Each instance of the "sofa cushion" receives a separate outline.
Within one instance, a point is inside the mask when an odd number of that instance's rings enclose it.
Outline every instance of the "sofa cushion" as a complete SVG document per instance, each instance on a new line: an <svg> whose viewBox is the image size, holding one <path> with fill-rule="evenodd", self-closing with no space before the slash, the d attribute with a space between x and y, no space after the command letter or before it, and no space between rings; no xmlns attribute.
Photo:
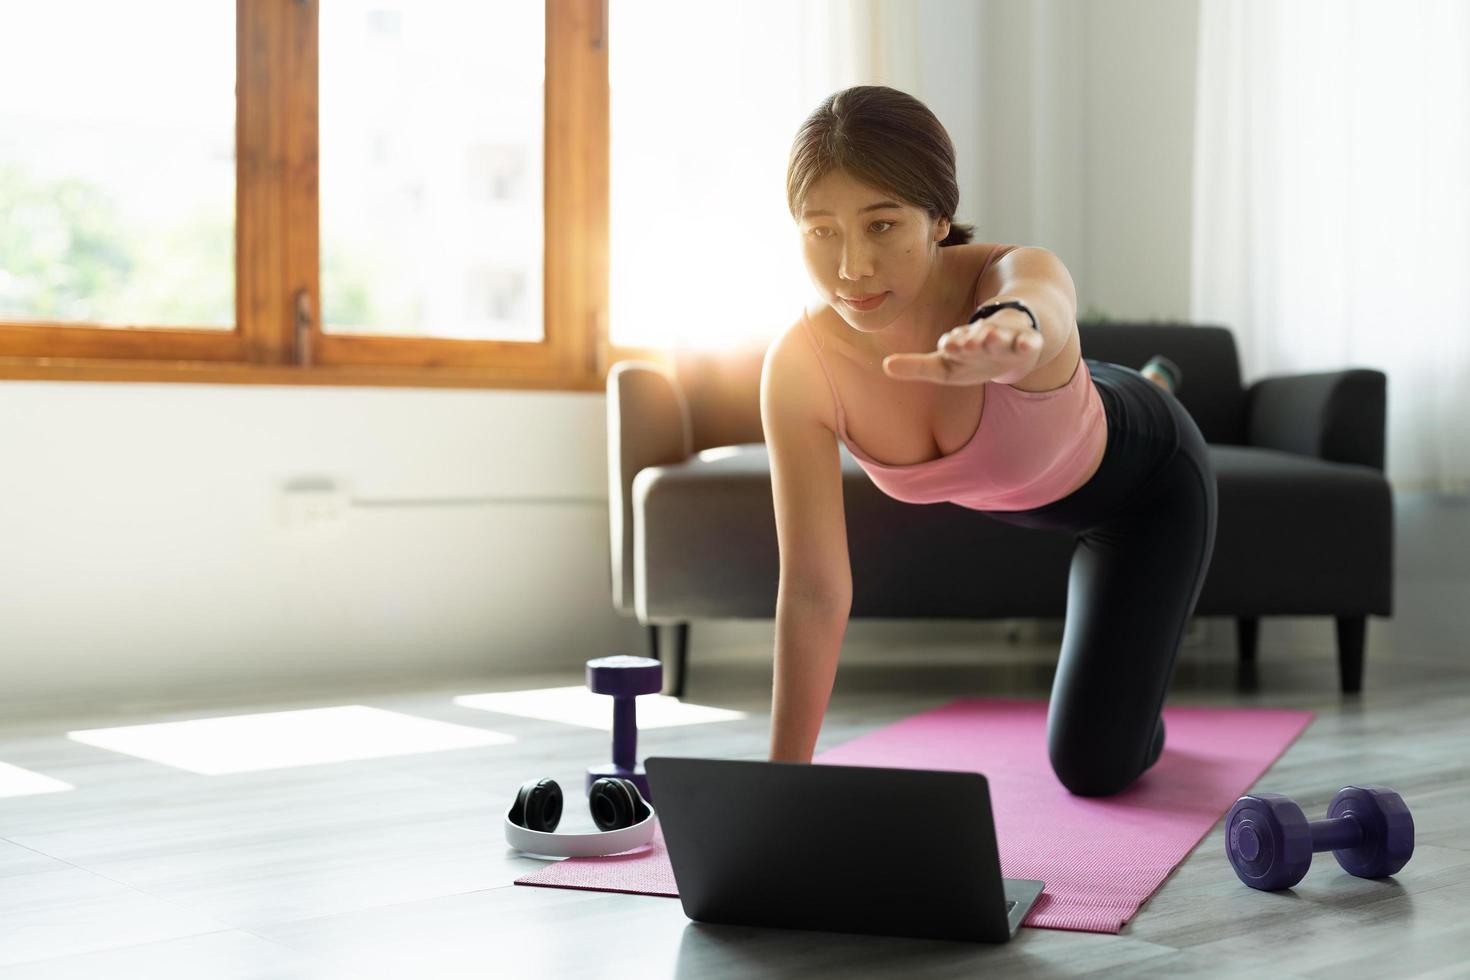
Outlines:
<svg viewBox="0 0 1470 980"><path fill-rule="evenodd" d="M1197 609L1198 615L1330 614L1343 609L1360 609L1391 616L1393 544L1392 488L1379 471L1366 465L1334 463L1292 453L1248 447L1210 445L1209 452L1217 478L1219 511L1215 551Z"/></svg>
<svg viewBox="0 0 1470 980"><path fill-rule="evenodd" d="M1269 450L1213 444L1209 449L1217 477L1219 512L1215 552L1195 613L1201 615L1307 614L1359 607L1388 616L1391 592L1392 504L1389 486L1375 469ZM855 617L998 618L1063 615L1073 538L1068 533L1020 529L952 504L913 505L895 501L877 490L845 447L840 447ZM695 618L769 618L774 616L779 566L767 450L763 442L708 448L681 463L644 468L633 481L635 608L644 622L672 622ZM925 562L926 575L912 574L918 560ZM980 559L999 554L1003 562Z"/></svg>

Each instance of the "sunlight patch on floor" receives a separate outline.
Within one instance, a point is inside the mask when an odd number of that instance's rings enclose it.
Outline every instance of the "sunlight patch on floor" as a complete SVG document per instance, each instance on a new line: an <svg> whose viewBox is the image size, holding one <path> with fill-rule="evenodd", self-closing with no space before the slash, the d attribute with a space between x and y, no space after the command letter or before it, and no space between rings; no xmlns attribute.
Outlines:
<svg viewBox="0 0 1470 980"><path fill-rule="evenodd" d="M74 785L0 761L0 798L16 797L64 791L74 789Z"/></svg>
<svg viewBox="0 0 1470 980"><path fill-rule="evenodd" d="M613 698L595 693L582 686L566 687L466 695L454 697L454 703L465 707L610 731L612 727ZM694 704L661 694L648 694L636 698L636 717L639 730L744 719L748 713Z"/></svg>
<svg viewBox="0 0 1470 980"><path fill-rule="evenodd" d="M360 705L341 706L75 731L67 734L72 740L201 774L214 775L285 768L502 744L517 741L507 734Z"/></svg>

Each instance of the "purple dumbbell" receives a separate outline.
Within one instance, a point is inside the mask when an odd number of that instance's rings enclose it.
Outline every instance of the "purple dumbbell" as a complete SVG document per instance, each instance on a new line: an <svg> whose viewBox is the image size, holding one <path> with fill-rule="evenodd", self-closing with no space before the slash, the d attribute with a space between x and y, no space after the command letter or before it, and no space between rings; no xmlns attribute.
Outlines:
<svg viewBox="0 0 1470 980"><path fill-rule="evenodd" d="M1230 808L1225 823L1227 858L1243 882L1256 889L1271 890L1293 887L1308 871L1314 852L1331 850L1344 870L1358 877L1373 878L1396 874L1413 855L1414 826L1411 814L1398 793L1384 786L1365 784L1345 787L1333 797L1326 819L1308 823L1300 807L1287 797L1272 792L1243 796Z"/></svg>
<svg viewBox="0 0 1470 980"><path fill-rule="evenodd" d="M662 666L660 661L641 657L619 655L589 660L586 666L586 683L591 692L613 696L614 701L612 763L587 768L586 789L589 794L594 781L604 777L626 778L634 782L645 800L652 802L646 771L636 760L637 727L635 698L640 695L660 692L662 688Z"/></svg>

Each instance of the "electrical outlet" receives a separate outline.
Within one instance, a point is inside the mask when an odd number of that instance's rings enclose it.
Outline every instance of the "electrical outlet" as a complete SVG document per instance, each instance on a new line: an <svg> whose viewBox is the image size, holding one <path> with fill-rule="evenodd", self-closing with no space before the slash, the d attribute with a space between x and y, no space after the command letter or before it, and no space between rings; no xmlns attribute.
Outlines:
<svg viewBox="0 0 1470 980"><path fill-rule="evenodd" d="M350 504L350 499L346 492L329 483L300 483L287 485L281 492L279 515L283 526L298 528L315 528L338 524L345 520Z"/></svg>

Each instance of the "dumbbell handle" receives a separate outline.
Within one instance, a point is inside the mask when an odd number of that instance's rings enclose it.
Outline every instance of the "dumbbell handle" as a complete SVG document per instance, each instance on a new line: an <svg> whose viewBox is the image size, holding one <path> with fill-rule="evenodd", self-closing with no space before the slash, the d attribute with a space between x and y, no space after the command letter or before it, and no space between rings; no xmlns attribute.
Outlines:
<svg viewBox="0 0 1470 980"><path fill-rule="evenodd" d="M636 723L636 698L632 696L614 696L614 719L613 764L621 768L633 771L636 765L637 728Z"/></svg>
<svg viewBox="0 0 1470 980"><path fill-rule="evenodd" d="M1358 847L1363 843L1364 833L1362 824L1351 815L1340 817L1311 821L1308 827L1312 843L1312 851L1319 852Z"/></svg>

